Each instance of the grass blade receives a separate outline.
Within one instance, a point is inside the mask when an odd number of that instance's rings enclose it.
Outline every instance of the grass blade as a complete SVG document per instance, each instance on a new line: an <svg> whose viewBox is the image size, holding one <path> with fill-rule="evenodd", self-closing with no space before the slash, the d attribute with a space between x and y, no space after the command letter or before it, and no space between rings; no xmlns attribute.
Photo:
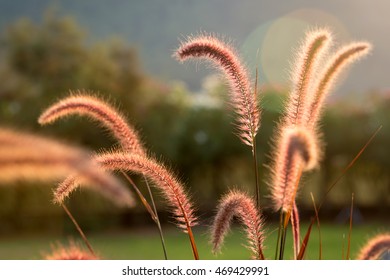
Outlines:
<svg viewBox="0 0 390 280"><path fill-rule="evenodd" d="M93 256L96 257L96 255L93 249L86 236L79 225L76 220L73 216L69 210L66 206L66 205L62 203L61 205L64 210L75 226L77 230L82 238L84 242Z"/></svg>
<svg viewBox="0 0 390 280"><path fill-rule="evenodd" d="M320 222L318 212L315 201L314 197L312 193L310 193L312 199L313 205L315 212L317 224L319 236L319 260L322 260L322 242Z"/></svg>
<svg viewBox="0 0 390 280"><path fill-rule="evenodd" d="M312 217L310 224L303 241L301 247L300 251L297 257L297 260L302 260L304 257L308 243L308 242L310 238L311 230L314 223L314 219Z"/></svg>

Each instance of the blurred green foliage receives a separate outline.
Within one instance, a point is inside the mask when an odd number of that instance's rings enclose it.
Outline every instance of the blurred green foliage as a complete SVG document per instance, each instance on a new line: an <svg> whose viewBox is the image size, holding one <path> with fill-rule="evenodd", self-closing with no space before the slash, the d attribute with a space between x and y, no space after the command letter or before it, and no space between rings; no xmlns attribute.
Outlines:
<svg viewBox="0 0 390 280"><path fill-rule="evenodd" d="M58 17L55 13L48 12L40 24L23 18L7 28L1 36L0 53L0 124L52 136L85 146L93 150L109 149L115 143L93 123L81 119L64 120L47 127L39 127L36 121L41 111L56 100L69 94L69 90L85 89L96 93L117 106L139 130L145 144L153 155L167 163L187 185L200 212L210 214L221 194L230 187L239 186L251 192L254 180L250 149L242 144L234 134L233 115L226 104L226 88L221 85L201 94L192 94L180 84L165 85L146 76L140 68L135 49L117 38L98 43L88 43L86 32L70 17ZM338 209L350 203L351 193L354 191L357 205L370 207L377 213L388 211L390 203L390 152L387 146L390 141L390 95L371 93L358 106L345 99L332 103L325 113L323 123L324 158L319 170L306 177L299 202L302 209L313 210L309 192L314 192L317 202L323 197L327 188L349 163L379 125L383 125L383 129L346 176L331 193L327 205ZM22 183L7 187L0 185L0 233L31 229L73 230L72 226L59 207L51 204L51 186ZM138 221L134 216L143 211L142 207L129 212L113 208L111 204L93 193L81 191L74 193L68 203L83 227L93 229ZM262 166L260 172L262 182L266 182L269 171L266 167L269 159L272 135L281 112L286 90L264 89L262 93L262 123L257 140L259 160ZM262 192L266 200L268 194L266 184L262 183ZM204 98L206 102L196 103L196 97ZM158 207L162 210L165 203L158 201Z"/></svg>

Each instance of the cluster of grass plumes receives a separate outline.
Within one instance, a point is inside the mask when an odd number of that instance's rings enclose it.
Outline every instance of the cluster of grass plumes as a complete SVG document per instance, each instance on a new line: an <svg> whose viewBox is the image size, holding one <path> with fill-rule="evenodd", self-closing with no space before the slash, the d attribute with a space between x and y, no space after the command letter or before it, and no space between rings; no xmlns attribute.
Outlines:
<svg viewBox="0 0 390 280"><path fill-rule="evenodd" d="M285 111L276 129L271 157L269 186L273 204L273 209L280 212L280 224L275 258L283 259L287 228L291 221L294 249L294 259L303 258L305 248L307 244L310 230L301 247L299 215L296 199L303 173L318 167L322 156L321 142L318 125L325 100L335 85L339 77L349 65L369 53L371 46L368 42L353 42L340 48L332 53L330 49L332 42L332 34L326 29L317 29L307 33L305 39L296 53L291 72L291 90L285 105ZM236 55L236 51L228 44L223 42L211 35L202 35L189 38L183 42L175 54L176 58L181 61L198 58L210 61L221 69L227 78L230 88L231 101L236 113L240 139L246 144L252 147L254 161L256 185L255 190L257 207L251 212L261 215L258 174L255 139L260 125L260 112L257 94L257 69L254 90L252 88L246 68ZM243 211L243 203L249 205L241 193L231 192L221 200L212 230L213 249L218 249L228 228L233 215L238 215L249 230L250 226L245 221L249 220L248 215L252 217L249 206ZM252 244L259 243L256 236L252 234Z"/></svg>
<svg viewBox="0 0 390 280"><path fill-rule="evenodd" d="M134 206L134 201L133 196L123 184L110 174L106 172L91 159L91 153L78 147L73 147L48 138L31 134L23 133L8 129L0 129L0 181L3 183L9 183L22 180L51 182L60 180L68 176L69 174L78 173L83 182L91 189L100 193L115 203L122 206ZM66 191L58 187L54 192L54 201L62 203L65 197L69 196L70 190Z"/></svg>
<svg viewBox="0 0 390 280"><path fill-rule="evenodd" d="M228 81L230 88L230 102L236 113L236 127L238 136L244 144L251 147L253 159L256 185L255 184L256 204L258 208L260 205L260 186L258 168L256 141L256 136L260 126L261 109L258 103L257 76L253 87L251 84L250 76L246 67L240 60L233 47L211 35L201 35L196 37L191 37L186 41L181 44L180 48L177 49L174 56L181 62L191 59L203 59L211 62L222 70Z"/></svg>
<svg viewBox="0 0 390 280"><path fill-rule="evenodd" d="M22 179L62 180L54 191L54 201L61 205L74 223L90 252L85 252L72 243L68 248L62 246L44 258L51 259L97 259L96 255L80 227L64 204L65 200L74 189L81 185L88 185L122 206L132 206L134 202L133 195L119 178L112 173L120 171L158 227L165 258L168 259L162 229L149 182L160 192L167 203L178 227L188 235L194 259L200 259L192 228L199 223L189 192L172 171L159 161L144 147L135 128L127 122L125 116L108 103L94 96L90 92L78 91L52 105L43 112L37 121L42 125L51 124L63 118L75 115L88 117L109 131L119 145L109 152L91 153L44 138L0 129L0 181ZM309 31L297 52L291 72L291 90L285 105L285 110L276 128L271 157L269 186L273 210L281 215L275 254L275 259L283 259L288 224L292 227L294 259L303 259L310 235L312 224L301 242L299 210L296 199L303 174L318 167L323 154L318 124L325 101L341 75L347 67L370 51L371 45L366 42L354 42L331 52L332 36L326 28ZM191 59L200 59L210 61L223 71L229 84L230 102L236 114L236 132L243 143L251 148L255 178L254 197L238 189L230 191L221 198L211 228L212 251L218 253L235 216L243 224L247 238L247 247L252 253L254 259L266 259L263 250L265 226L263 220L263 206L260 202L259 166L257 160L256 140L260 126L261 112L259 104L257 74L254 82L232 46L211 35L202 34L185 40L173 55L181 62ZM359 254L358 259L369 259L378 258L389 249L389 236L385 234L373 239ZM144 176L149 196L148 200L131 178L135 174ZM318 210L313 199L315 211L318 220Z"/></svg>
<svg viewBox="0 0 390 280"><path fill-rule="evenodd" d="M59 101L51 106L42 113L38 122L44 125L51 123L64 117L75 115L87 116L96 121L109 130L109 131L120 144L120 149L115 152L106 154L96 154L93 159L95 163L107 170L121 171L137 193L141 201L150 214L152 218L156 223L158 227L166 260L167 254L160 222L152 194L147 179L151 180L162 192L172 210L179 227L184 229L188 233L195 260L199 258L194 238L192 232L192 227L197 223L192 204L183 186L168 169L148 156L146 150L143 146L136 131L117 110L104 101L93 96L89 93L79 91L77 95L71 94L71 96ZM79 183L82 177L77 174L72 174L63 181L59 186L56 193L58 200L62 200L62 197L71 191ZM126 173L128 171L134 172L144 175L149 193L152 207L132 180Z"/></svg>

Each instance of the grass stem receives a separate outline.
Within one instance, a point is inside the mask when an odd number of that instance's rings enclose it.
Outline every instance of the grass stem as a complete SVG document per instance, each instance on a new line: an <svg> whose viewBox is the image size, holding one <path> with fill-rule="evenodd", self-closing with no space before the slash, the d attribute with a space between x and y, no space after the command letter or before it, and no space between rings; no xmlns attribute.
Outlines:
<svg viewBox="0 0 390 280"><path fill-rule="evenodd" d="M144 179L148 190L151 201L155 215L156 219L156 223L158 228L161 241L164 253L165 260L169 260L168 259L165 242L161 226L160 220L159 218L157 209L155 204L153 195L148 181L145 175L144 174Z"/></svg>
<svg viewBox="0 0 390 280"><path fill-rule="evenodd" d="M61 204L61 205L64 210L75 226L80 235L88 248L92 255L96 257L96 255L92 247L84 233L74 217L73 216L69 210L66 206L65 204Z"/></svg>
<svg viewBox="0 0 390 280"><path fill-rule="evenodd" d="M260 211L260 182L258 168L258 162L256 150L256 145L255 136L253 139L253 147L252 151L254 164L255 182L255 190L256 196L255 194L256 200L256 205L258 210Z"/></svg>
<svg viewBox="0 0 390 280"><path fill-rule="evenodd" d="M283 226L283 213L281 209L280 212L280 219L278 232L276 248L275 253L275 259L276 261L279 257L278 252L279 254L279 246L281 233Z"/></svg>
<svg viewBox="0 0 390 280"><path fill-rule="evenodd" d="M148 188L152 203L154 209L152 209L150 205L147 201L134 182L123 170L122 173L125 178L126 178L136 192L144 206L151 216L151 217L156 224L158 228L161 242L164 254L165 260L168 260L166 247L161 226L158 215L155 205L152 193L151 192L150 187L145 177L144 175L144 177Z"/></svg>

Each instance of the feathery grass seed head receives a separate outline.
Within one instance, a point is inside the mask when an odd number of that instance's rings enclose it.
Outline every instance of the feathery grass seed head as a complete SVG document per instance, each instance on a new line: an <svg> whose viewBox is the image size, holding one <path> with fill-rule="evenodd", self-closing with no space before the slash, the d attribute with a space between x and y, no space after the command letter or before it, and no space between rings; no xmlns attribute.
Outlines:
<svg viewBox="0 0 390 280"><path fill-rule="evenodd" d="M43 256L45 260L98 260L99 258L93 255L89 252L81 248L73 242L70 242L70 245L66 247L60 244L55 247L52 248L52 252Z"/></svg>
<svg viewBox="0 0 390 280"><path fill-rule="evenodd" d="M144 149L142 146L137 133L125 120L125 118L112 107L105 102L95 97L89 95L83 92L79 92L78 94L67 97L54 104L44 111L39 118L38 122L43 125L52 123L61 118L75 114L80 115L85 115L99 122L109 130L119 142L124 150L128 152L132 152L144 155L145 153Z"/></svg>
<svg viewBox="0 0 390 280"><path fill-rule="evenodd" d="M263 259L263 224L261 216L256 207L252 199L247 195L239 191L233 190L226 194L221 200L217 208L218 209L212 227L212 238L213 252L215 253L219 251L223 243L223 241L230 227L233 216L237 216L241 221L245 227L249 246L252 252L252 257L256 259Z"/></svg>
<svg viewBox="0 0 390 280"><path fill-rule="evenodd" d="M275 147L271 183L273 201L275 210L283 209L283 211L288 211L292 206L293 199L295 199L297 181L298 181L301 172L310 170L316 167L319 159L319 149L313 132L307 128L301 127L282 127Z"/></svg>
<svg viewBox="0 0 390 280"><path fill-rule="evenodd" d="M386 252L390 252L390 236L389 232L384 234L380 234L370 239L364 247L362 247L357 257L358 260L371 260L378 259L382 254Z"/></svg>
<svg viewBox="0 0 390 280"><path fill-rule="evenodd" d="M133 207L135 203L133 196L126 186L109 173L105 172L102 168L96 164L90 164L77 172L66 177L57 187L54 192L54 203L62 204L67 197L79 186L85 186L101 194L117 205L123 207Z"/></svg>
<svg viewBox="0 0 390 280"><path fill-rule="evenodd" d="M333 56L329 58L327 63L315 81L311 95L313 96L313 100L306 110L309 110L308 115L308 122L309 126L314 128L319 118L325 100L336 83L340 75L349 65L368 54L372 48L371 44L367 42L353 42L339 49Z"/></svg>
<svg viewBox="0 0 390 280"><path fill-rule="evenodd" d="M286 105L285 124L288 125L302 125L307 119L307 107L310 101L309 89L311 82L316 75L318 70L319 63L330 45L331 41L331 35L329 31L325 29L318 29L307 33L304 41L296 54L295 62L291 73L292 89L289 95L289 100Z"/></svg>
<svg viewBox="0 0 390 280"><path fill-rule="evenodd" d="M257 93L252 90L246 67L241 63L234 49L229 45L210 35L201 35L193 38L190 38L182 44L175 54L176 58L180 61L197 58L203 59L211 61L221 69L227 77L231 90L230 96L232 105L236 112L237 116L237 121L238 135L243 142L251 147L260 125L260 110L258 106Z"/></svg>
<svg viewBox="0 0 390 280"><path fill-rule="evenodd" d="M109 153L105 154L96 155L96 161L104 168L110 170L120 170L134 172L143 174L153 182L156 187L160 189L172 209L174 216L178 223L178 226L184 230L186 230L190 227L196 225L196 218L192 204L184 188L177 178L162 165L150 158L135 154L113 153Z"/></svg>

